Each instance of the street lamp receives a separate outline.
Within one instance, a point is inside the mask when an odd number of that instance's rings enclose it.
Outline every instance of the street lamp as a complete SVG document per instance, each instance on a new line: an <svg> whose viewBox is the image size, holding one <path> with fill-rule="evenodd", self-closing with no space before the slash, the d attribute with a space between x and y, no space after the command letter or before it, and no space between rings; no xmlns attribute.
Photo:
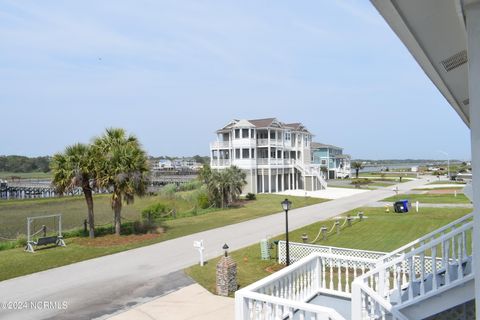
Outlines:
<svg viewBox="0 0 480 320"><path fill-rule="evenodd" d="M288 225L288 212L291 207L291 201L290 201L287 199L286 199L282 202L281 202L283 210L285 211L286 231L286 264L288 267L290 263L289 246Z"/></svg>
<svg viewBox="0 0 480 320"><path fill-rule="evenodd" d="M443 151L440 150L439 152L447 156L447 174L450 181L450 162L449 158L450 158L449 154L447 152Z"/></svg>

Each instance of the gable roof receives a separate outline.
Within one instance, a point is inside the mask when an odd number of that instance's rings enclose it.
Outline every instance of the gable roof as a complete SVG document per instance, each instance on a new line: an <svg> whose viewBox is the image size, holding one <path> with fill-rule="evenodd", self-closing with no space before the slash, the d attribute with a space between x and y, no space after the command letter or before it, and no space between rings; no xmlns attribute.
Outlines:
<svg viewBox="0 0 480 320"><path fill-rule="evenodd" d="M311 149L326 148L339 149L343 150L343 148L332 145L320 143L318 142L311 142Z"/></svg>
<svg viewBox="0 0 480 320"><path fill-rule="evenodd" d="M220 132L228 130L235 127L244 127L267 128L288 128L297 131L308 133L310 133L303 124L297 123L285 124L279 121L275 118L264 118L262 119L257 119L247 120L243 119L241 120L235 119L230 122L225 126L216 132Z"/></svg>

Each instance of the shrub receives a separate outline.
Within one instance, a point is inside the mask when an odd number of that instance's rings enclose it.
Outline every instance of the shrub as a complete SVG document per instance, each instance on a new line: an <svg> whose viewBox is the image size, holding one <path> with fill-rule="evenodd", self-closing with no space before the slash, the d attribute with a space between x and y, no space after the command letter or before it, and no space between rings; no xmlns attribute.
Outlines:
<svg viewBox="0 0 480 320"><path fill-rule="evenodd" d="M173 197L175 193L177 190L177 186L174 184L167 184L167 185L163 187L160 191L160 194L162 194L169 197Z"/></svg>
<svg viewBox="0 0 480 320"><path fill-rule="evenodd" d="M364 184L368 184L372 182L370 179L366 178L355 178L357 179L352 179L351 185L352 184L359 185Z"/></svg>
<svg viewBox="0 0 480 320"><path fill-rule="evenodd" d="M7 241L5 242L0 242L0 251L5 250L12 249L18 246L16 241Z"/></svg>
<svg viewBox="0 0 480 320"><path fill-rule="evenodd" d="M192 180L188 182L180 185L178 188L179 191L189 191L199 189L203 184L201 181L197 180Z"/></svg>
<svg viewBox="0 0 480 320"><path fill-rule="evenodd" d="M18 247L22 247L26 246L27 242L27 237L24 235L18 235L17 237L16 244Z"/></svg>
<svg viewBox="0 0 480 320"><path fill-rule="evenodd" d="M145 220L150 221L157 220L163 217L169 210L164 204L160 203L156 203L156 204L151 205L146 208L142 211L142 219Z"/></svg>
<svg viewBox="0 0 480 320"><path fill-rule="evenodd" d="M203 192L198 194L197 201L198 206L202 209L206 209L210 207L210 203L208 195L206 192Z"/></svg>
<svg viewBox="0 0 480 320"><path fill-rule="evenodd" d="M247 193L246 198L248 200L256 200L256 195L253 193Z"/></svg>

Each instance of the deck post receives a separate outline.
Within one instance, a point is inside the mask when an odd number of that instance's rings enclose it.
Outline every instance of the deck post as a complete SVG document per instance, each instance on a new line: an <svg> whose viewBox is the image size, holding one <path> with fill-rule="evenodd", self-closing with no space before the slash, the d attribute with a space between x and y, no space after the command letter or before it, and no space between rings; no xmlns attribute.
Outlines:
<svg viewBox="0 0 480 320"><path fill-rule="evenodd" d="M480 1L476 0L472 0L464 7L466 19L467 37L468 59L469 108L470 116L471 142L472 168L473 177L472 181L474 213L473 243L476 244L480 243L480 150L480 90L479 86L480 80ZM476 319L480 319L480 289L480 246L473 246L473 262L475 273L475 292L476 308L477 312Z"/></svg>

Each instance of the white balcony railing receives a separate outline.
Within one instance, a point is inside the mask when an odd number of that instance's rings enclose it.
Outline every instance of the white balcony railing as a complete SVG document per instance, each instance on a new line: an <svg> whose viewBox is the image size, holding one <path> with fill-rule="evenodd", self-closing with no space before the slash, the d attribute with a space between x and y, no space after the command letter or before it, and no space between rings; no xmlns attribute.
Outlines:
<svg viewBox="0 0 480 320"><path fill-rule="evenodd" d="M346 298L351 296L351 288L350 284L353 278L364 273L375 266L375 259L319 253L313 253L289 266L235 293L236 307L236 319L294 319L297 315L299 319L328 319L337 320L344 319L338 312L331 308L316 305L309 302L320 293Z"/></svg>
<svg viewBox="0 0 480 320"><path fill-rule="evenodd" d="M217 141L210 143L210 149L215 149L230 148L230 142L228 141Z"/></svg>
<svg viewBox="0 0 480 320"><path fill-rule="evenodd" d="M396 319L406 319L399 309L441 293L453 287L464 283L473 279L472 256L468 253L471 251L473 226L472 213L406 245L381 258L374 269L356 279L353 284L352 307L353 319L382 319L392 317Z"/></svg>
<svg viewBox="0 0 480 320"><path fill-rule="evenodd" d="M232 161L229 159L212 159L211 162L211 166L214 167L219 167L230 166L232 165Z"/></svg>

